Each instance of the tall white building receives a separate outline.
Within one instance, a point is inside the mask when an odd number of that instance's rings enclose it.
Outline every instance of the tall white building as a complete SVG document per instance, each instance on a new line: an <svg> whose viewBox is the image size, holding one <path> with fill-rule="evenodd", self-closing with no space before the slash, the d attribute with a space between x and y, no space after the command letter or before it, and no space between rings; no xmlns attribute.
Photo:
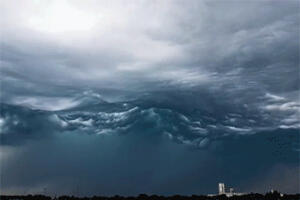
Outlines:
<svg viewBox="0 0 300 200"><path fill-rule="evenodd" d="M225 194L225 184L223 183L219 183L219 193L220 195Z"/></svg>

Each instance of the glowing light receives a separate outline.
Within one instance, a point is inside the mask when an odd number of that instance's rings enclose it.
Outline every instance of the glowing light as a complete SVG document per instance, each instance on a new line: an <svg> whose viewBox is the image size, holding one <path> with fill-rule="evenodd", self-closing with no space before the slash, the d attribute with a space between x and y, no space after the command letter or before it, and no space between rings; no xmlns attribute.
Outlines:
<svg viewBox="0 0 300 200"><path fill-rule="evenodd" d="M89 15L89 13L82 11L63 1L59 2L54 2L46 7L41 8L43 12L39 15L34 15L29 18L29 26L34 29L45 32L54 33L58 33L74 31L89 31L94 26L96 21L95 16Z"/></svg>

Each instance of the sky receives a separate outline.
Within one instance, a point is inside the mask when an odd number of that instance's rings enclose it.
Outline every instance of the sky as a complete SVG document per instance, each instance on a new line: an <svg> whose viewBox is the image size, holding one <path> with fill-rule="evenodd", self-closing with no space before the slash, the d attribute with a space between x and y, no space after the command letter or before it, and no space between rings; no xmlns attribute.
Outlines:
<svg viewBox="0 0 300 200"><path fill-rule="evenodd" d="M290 193L299 193L299 175L300 171L299 156L300 103L299 90L299 2L295 0L214 1L198 0L131 1L61 0L2 0L0 4L0 58L1 88L0 143L1 192L8 194L42 193L51 195L58 194L91 195L136 195L141 193L170 195L175 194L204 194L217 192L217 182L223 182L241 192L265 192L273 188Z"/></svg>

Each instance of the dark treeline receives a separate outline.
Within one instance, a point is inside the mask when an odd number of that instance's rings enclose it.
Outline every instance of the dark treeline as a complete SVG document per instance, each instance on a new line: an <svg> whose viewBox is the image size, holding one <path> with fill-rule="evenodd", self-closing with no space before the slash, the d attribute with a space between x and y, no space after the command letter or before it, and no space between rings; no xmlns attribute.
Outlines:
<svg viewBox="0 0 300 200"><path fill-rule="evenodd" d="M51 197L43 195L28 195L24 196L20 195L16 196L6 196L4 195L0 196L0 200L300 200L300 194L293 194L289 195L287 194L281 195L277 191L272 193L266 193L265 195L256 193L247 194L240 196L226 197L225 195L211 196L213 197L207 196L202 196L204 195L198 196L199 195L185 196L176 195L172 196L166 196L150 195L150 196L143 194L138 195L140 196L132 197L124 197L116 195L117 196L109 197L96 196L90 197L79 197L69 196Z"/></svg>

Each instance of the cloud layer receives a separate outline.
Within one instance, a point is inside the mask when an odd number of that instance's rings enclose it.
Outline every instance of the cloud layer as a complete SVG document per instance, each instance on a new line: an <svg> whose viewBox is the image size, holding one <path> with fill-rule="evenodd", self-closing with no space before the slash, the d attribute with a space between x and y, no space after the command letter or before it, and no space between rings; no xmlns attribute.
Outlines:
<svg viewBox="0 0 300 200"><path fill-rule="evenodd" d="M24 0L5 0L0 2L0 34L1 104L0 127L1 147L0 158L4 188L6 193L39 192L45 187L49 188L49 193L67 193L76 194L76 184L81 186L82 194L135 194L142 192L163 194L209 192L214 193L216 182L225 181L244 190L266 191L269 184L289 192L297 192L299 183L291 174L299 173L299 131L300 127L299 72L299 1L205 1L191 0L187 2L182 0L168 1L131 1L59 0L46 1ZM286 173L282 182L275 173L278 168ZM81 172L85 173L75 180ZM170 179L172 184L165 182Z"/></svg>
<svg viewBox="0 0 300 200"><path fill-rule="evenodd" d="M282 2L278 1L230 2L223 3L219 2L192 1L187 4L181 1L150 2L144 1L123 3L118 1L105 2L87 1L83 3L79 1L49 1L45 2L31 1L24 1L16 8L16 1L2 1L1 6L1 33L2 43L1 70L4 77L2 81L6 86L3 90L6 95L20 94L24 89L27 95L33 89L42 93L51 95L51 90L55 90L59 87L73 87L78 90L83 87L145 90L158 89L162 87L191 87L206 83L216 87L222 87L228 90L240 90L252 88L279 93L298 90L299 76L298 57L299 51L297 43L299 32L299 6L297 1Z"/></svg>

